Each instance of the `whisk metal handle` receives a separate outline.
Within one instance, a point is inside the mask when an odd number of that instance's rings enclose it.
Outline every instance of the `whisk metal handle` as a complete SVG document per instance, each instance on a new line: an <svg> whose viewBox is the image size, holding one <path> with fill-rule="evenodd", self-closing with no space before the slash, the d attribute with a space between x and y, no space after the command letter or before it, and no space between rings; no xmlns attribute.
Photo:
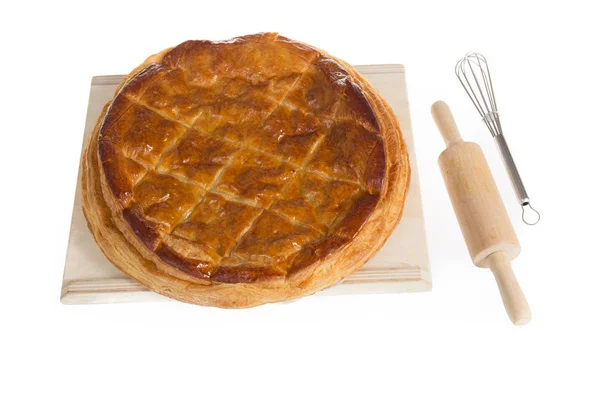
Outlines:
<svg viewBox="0 0 600 400"><path fill-rule="evenodd" d="M499 133L493 137L501 153L504 164L509 175L516 195L523 209L522 218L525 223L530 225L534 225L540 220L540 215L536 210L531 207L530 200L509 148L507 143L503 134ZM529 209L529 213L525 211Z"/></svg>

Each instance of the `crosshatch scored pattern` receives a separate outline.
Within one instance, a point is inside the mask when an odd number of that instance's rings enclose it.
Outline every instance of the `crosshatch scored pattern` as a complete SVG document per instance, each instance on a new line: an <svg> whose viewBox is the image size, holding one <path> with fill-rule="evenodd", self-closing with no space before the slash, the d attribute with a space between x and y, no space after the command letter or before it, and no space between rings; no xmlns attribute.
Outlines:
<svg viewBox="0 0 600 400"><path fill-rule="evenodd" d="M189 41L171 49L160 62L150 64L120 89L105 117L98 135L99 160L112 198L133 233L164 262L193 277L217 282L236 283L285 278L348 243L354 237L377 203L385 176L385 153L377 120L361 89L338 63L311 48L275 35L263 35L222 42Z"/></svg>

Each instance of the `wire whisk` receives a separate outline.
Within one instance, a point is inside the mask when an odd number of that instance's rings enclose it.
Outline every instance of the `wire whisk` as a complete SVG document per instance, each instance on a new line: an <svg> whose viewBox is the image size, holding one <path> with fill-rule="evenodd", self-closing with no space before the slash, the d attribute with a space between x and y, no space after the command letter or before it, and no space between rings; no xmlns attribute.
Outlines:
<svg viewBox="0 0 600 400"><path fill-rule="evenodd" d="M540 214L531 206L529 198L515 163L503 134L489 68L486 58L478 53L468 53L456 63L455 72L458 78L491 134L499 148L506 168L512 182L514 190L522 208L522 220L529 225L535 225L540 219Z"/></svg>

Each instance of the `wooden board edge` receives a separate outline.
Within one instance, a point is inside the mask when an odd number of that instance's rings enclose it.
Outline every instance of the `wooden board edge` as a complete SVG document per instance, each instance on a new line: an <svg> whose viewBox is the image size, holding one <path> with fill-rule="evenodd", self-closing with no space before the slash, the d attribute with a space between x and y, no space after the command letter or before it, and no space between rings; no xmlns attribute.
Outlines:
<svg viewBox="0 0 600 400"><path fill-rule="evenodd" d="M417 267L408 268L392 272L386 268L372 270L354 274L332 287L317 293L319 295L358 294L420 292L430 291L432 286L430 277ZM85 280L67 282L63 287L61 293L61 302L66 305L89 304L103 304L152 301L169 301L169 298L156 294L135 281L125 278L115 278L113 279Z"/></svg>

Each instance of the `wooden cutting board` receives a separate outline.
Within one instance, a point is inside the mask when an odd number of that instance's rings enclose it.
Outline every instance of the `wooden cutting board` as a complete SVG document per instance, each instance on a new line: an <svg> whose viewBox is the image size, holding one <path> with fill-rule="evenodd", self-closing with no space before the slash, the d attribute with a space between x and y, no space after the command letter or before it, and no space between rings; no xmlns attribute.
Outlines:
<svg viewBox="0 0 600 400"><path fill-rule="evenodd" d="M361 269L335 286L318 293L331 295L348 294L412 292L431 290L431 277L416 158L409 111L404 69L401 64L356 66L357 70L365 76L381 93L391 106L399 120L411 161L412 177L402 219L382 249ZM96 244L87 226L81 208L81 185L78 177L60 301L66 304L84 304L171 300L148 290L122 273L106 259ZM86 123L83 139L84 146L92 131L104 104L112 98L117 87L125 75L97 76L92 79Z"/></svg>

